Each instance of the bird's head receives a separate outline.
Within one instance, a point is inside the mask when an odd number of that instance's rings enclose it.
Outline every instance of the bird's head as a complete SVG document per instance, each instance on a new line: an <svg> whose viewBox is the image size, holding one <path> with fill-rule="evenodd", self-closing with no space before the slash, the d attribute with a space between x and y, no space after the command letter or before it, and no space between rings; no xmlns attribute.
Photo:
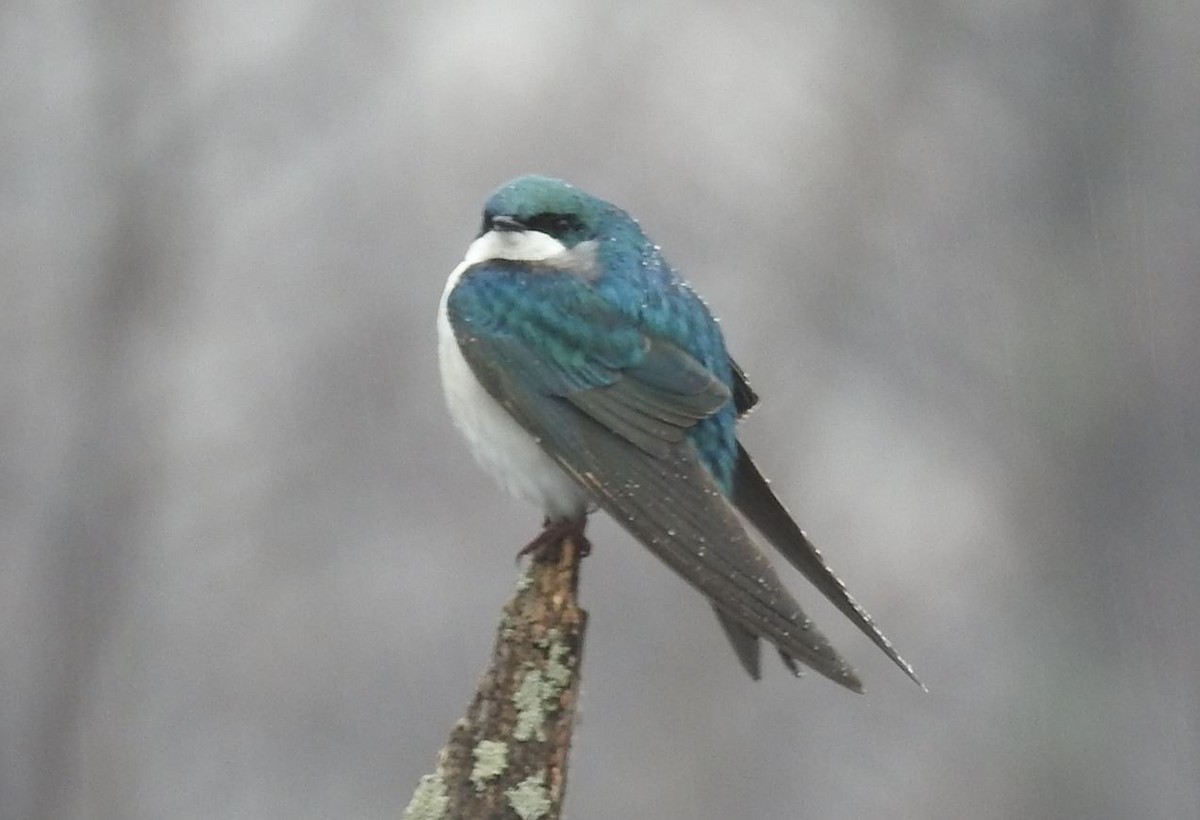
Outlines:
<svg viewBox="0 0 1200 820"><path fill-rule="evenodd" d="M536 175L525 175L496 188L486 202L479 234L469 248L464 261L468 265L490 260L552 262L557 268L572 271L584 279L594 280L606 269L625 269L655 250L634 219L621 209L562 180Z"/></svg>
<svg viewBox="0 0 1200 820"><path fill-rule="evenodd" d="M489 232L540 233L556 241L566 249L571 249L584 242L601 239L612 224L625 214L615 207L562 180L536 175L528 175L514 179L495 190L486 203L480 232L481 236Z"/></svg>

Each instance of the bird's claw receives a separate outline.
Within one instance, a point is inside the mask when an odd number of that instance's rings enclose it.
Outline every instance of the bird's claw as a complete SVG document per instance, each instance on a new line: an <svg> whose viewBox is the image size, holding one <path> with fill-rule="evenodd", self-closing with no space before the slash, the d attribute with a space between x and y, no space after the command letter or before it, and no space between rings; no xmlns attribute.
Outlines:
<svg viewBox="0 0 1200 820"><path fill-rule="evenodd" d="M551 562L558 560L563 542L570 540L575 543L581 557L587 556L591 551L590 543L584 535L586 524L586 517L582 516L574 519L545 520L541 532L516 554L518 564L523 556L532 555L534 561Z"/></svg>

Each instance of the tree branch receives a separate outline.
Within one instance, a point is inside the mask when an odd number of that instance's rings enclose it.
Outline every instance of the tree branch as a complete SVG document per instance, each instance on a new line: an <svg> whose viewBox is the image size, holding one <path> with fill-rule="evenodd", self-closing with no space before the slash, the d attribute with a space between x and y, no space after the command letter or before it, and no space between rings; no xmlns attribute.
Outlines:
<svg viewBox="0 0 1200 820"><path fill-rule="evenodd" d="M539 551L519 580L515 596L504 606L488 668L482 677L467 714L456 723L447 745L440 751L436 772L422 778L404 815L409 820L438 820L442 818L484 818L491 820L553 820L559 819L565 793L568 755L578 697L586 613L576 605L580 561L589 548L581 533L564 536L558 547Z"/></svg>

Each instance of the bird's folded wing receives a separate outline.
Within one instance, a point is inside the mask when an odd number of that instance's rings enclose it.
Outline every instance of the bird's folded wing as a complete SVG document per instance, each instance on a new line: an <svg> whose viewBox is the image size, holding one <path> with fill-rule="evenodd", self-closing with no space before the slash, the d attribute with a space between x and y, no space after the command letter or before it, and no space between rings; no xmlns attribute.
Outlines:
<svg viewBox="0 0 1200 820"><path fill-rule="evenodd" d="M462 353L483 386L598 503L669 566L709 597L728 619L745 633L768 638L780 651L853 690L862 689L857 677L800 609L752 540L686 437L686 430L730 401L730 391L689 354L669 342L648 336L572 275L491 265L466 271L446 305Z"/></svg>

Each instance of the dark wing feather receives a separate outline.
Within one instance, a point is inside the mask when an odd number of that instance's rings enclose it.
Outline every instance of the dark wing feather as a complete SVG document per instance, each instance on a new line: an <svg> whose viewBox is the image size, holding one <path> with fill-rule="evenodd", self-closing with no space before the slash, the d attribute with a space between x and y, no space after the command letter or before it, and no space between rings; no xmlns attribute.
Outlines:
<svg viewBox="0 0 1200 820"><path fill-rule="evenodd" d="M758 636L745 628L736 620L732 616L728 616L720 607L714 604L712 608L720 624L744 669L752 679L757 680L761 679L760 645Z"/></svg>
<svg viewBox="0 0 1200 820"><path fill-rule="evenodd" d="M739 443L731 500L762 535L831 602L863 632L916 683L924 688L911 666L897 651L868 614L853 598L775 495L743 446Z"/></svg>
<svg viewBox="0 0 1200 820"><path fill-rule="evenodd" d="M611 383L600 387L567 393L565 398L585 413L647 453L657 457L665 457L669 447L685 440L688 430L697 422L715 413L730 400L730 391L692 357L676 346L662 340L647 338L644 361L613 374Z"/></svg>
<svg viewBox="0 0 1200 820"><path fill-rule="evenodd" d="M496 365L498 360L516 360L508 342L499 346L505 352L498 354L494 340L465 334L458 337L465 357L484 386L574 479L589 490L597 503L662 560L720 607L727 621L738 625L742 632L767 638L785 655L798 660L851 690L862 691L856 674L805 615L748 535L688 440L666 441L649 448L640 439L649 432L640 428L636 435L615 432L606 423L582 410L577 396L558 397L515 387L512 372ZM745 642L733 641L745 665Z"/></svg>
<svg viewBox="0 0 1200 820"><path fill-rule="evenodd" d="M759 402L759 397L750 385L746 372L730 357L729 362L731 369L733 384L732 392L738 419L746 416Z"/></svg>

